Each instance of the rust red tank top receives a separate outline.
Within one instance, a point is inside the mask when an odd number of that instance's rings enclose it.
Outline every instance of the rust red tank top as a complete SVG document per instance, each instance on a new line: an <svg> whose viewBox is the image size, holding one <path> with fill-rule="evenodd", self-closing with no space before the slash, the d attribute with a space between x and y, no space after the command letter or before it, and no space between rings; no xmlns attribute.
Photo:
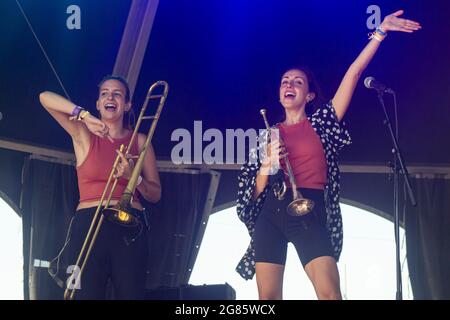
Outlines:
<svg viewBox="0 0 450 320"><path fill-rule="evenodd" d="M327 182L327 167L326 160L322 144L319 137L306 117L298 123L291 125L278 124L278 127L282 138L285 143L286 148L289 154L289 159L296 182L297 187L320 189L324 189ZM281 165L287 174L285 163L281 160ZM288 174L285 175L287 185L290 186Z"/></svg>
<svg viewBox="0 0 450 320"><path fill-rule="evenodd" d="M122 143L127 147L130 141L132 132L130 131L128 135L120 139L114 139L113 143L105 138L101 138L95 135L91 134L90 139L90 147L86 158L77 168L77 173L80 196L80 202L100 200L103 191L117 155L116 150L119 150ZM128 179L120 178L114 191L111 200L117 200L120 198L128 183ZM137 155L139 151L137 138L131 149L131 154ZM137 190L133 198L137 201Z"/></svg>

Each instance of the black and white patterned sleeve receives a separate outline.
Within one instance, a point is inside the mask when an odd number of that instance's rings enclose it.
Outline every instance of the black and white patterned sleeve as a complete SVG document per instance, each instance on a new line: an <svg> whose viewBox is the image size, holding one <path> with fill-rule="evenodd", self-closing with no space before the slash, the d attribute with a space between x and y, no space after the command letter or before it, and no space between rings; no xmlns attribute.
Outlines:
<svg viewBox="0 0 450 320"><path fill-rule="evenodd" d="M345 146L351 144L351 137L346 125L344 121L339 122L332 101L330 101L321 108L315 112L315 116L321 119L322 124L325 132L330 139L330 142L337 151L341 150Z"/></svg>
<svg viewBox="0 0 450 320"><path fill-rule="evenodd" d="M267 192L267 188L258 196L256 200L252 201L253 194L256 184L256 177L261 163L252 163L248 162L242 166L241 171L238 177L238 187L237 208L237 212L239 219L247 225L255 220L263 205L265 197Z"/></svg>

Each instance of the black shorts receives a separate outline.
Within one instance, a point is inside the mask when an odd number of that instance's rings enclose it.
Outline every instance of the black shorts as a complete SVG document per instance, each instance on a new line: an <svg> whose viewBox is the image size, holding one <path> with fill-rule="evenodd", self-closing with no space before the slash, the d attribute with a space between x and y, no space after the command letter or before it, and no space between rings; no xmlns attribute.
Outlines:
<svg viewBox="0 0 450 320"><path fill-rule="evenodd" d="M289 242L293 243L303 266L304 267L315 258L323 256L333 256L333 254L330 236L326 228L326 212L324 202L324 194L322 190L301 188L299 189L304 197L310 199L314 200L315 204L314 210L304 216L296 217L288 215L286 208L292 200L292 190L288 189L283 200L278 200L274 195L273 191L269 191L262 211L256 222L254 235L255 261L285 265L287 252L287 246Z"/></svg>

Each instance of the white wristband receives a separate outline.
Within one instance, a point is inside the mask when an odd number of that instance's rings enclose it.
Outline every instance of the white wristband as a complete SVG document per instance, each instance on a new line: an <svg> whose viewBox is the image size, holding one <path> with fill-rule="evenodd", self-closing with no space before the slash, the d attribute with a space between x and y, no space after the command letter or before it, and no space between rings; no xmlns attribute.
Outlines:
<svg viewBox="0 0 450 320"><path fill-rule="evenodd" d="M139 186L142 182L143 179L142 176L139 176L137 182L136 186Z"/></svg>

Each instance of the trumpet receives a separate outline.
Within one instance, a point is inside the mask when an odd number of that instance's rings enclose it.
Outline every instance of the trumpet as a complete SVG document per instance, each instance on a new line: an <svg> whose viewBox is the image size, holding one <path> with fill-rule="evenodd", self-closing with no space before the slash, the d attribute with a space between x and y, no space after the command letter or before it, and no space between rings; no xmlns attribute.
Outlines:
<svg viewBox="0 0 450 320"><path fill-rule="evenodd" d="M293 196L293 201L288 205L287 210L288 214L292 216L302 216L307 214L311 212L314 208L315 204L313 200L304 198L299 190L297 190L297 186L290 162L287 154L283 157L286 167L287 175L288 175L292 190ZM266 109L261 109L260 112L263 118L268 134L267 144L271 139L271 128L267 120L266 113ZM275 190L275 194L279 200L283 199L287 189L286 183L283 178L282 186L277 190Z"/></svg>
<svg viewBox="0 0 450 320"><path fill-rule="evenodd" d="M129 181L118 203L113 207L108 207L119 178L113 178L120 160L119 154L115 160L105 187L102 193L100 201L93 218L91 224L76 262L76 266L80 266L76 277L74 286L65 288L64 297L65 300L73 300L76 290L79 286L81 277L105 217L110 221L126 227L134 227L141 224L140 220L131 213L132 209L131 204L132 197L136 188L138 179L142 170L147 149L152 139L158 121L167 97L169 87L167 82L163 81L158 81L151 85L147 93L145 101L142 107L129 143L127 147L122 144L119 151L124 152L126 157L137 137L139 128L143 120L147 120L151 119L152 121L146 140L140 152L135 166L132 171ZM159 99L159 103L155 114L151 116L146 116L145 114L149 101ZM162 87L162 94L153 94L154 89ZM112 186L107 197L107 191L112 183ZM105 209L101 209L106 198Z"/></svg>

